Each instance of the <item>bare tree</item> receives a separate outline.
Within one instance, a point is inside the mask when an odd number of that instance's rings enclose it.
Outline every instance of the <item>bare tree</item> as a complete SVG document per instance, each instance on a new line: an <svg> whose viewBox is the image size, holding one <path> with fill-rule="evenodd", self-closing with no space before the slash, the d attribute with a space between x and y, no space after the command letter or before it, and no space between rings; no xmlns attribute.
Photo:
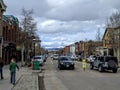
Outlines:
<svg viewBox="0 0 120 90"><path fill-rule="evenodd" d="M36 27L36 23L33 18L32 16L33 12L32 8L31 10L25 10L23 7L22 12L22 17L21 26L23 31L27 33L27 37L29 37L35 35Z"/></svg>
<svg viewBox="0 0 120 90"><path fill-rule="evenodd" d="M101 41L101 35L100 28L98 28L96 35L96 39L97 41Z"/></svg>
<svg viewBox="0 0 120 90"><path fill-rule="evenodd" d="M32 43L33 37L35 37L33 38L37 37L35 33L37 29L36 28L36 22L35 22L33 17L32 16L33 12L32 8L31 10L25 10L23 7L22 11L22 15L21 26L23 32L25 33L24 38L23 40L22 38L22 44L21 42L22 46L22 64L24 60L24 56L25 58L25 64L28 64L29 61L28 58L30 54L29 54L32 49L31 50L32 46L31 48L33 41ZM25 54L27 55L24 55Z"/></svg>
<svg viewBox="0 0 120 90"><path fill-rule="evenodd" d="M114 28L120 26L120 11L117 11L113 13L108 19L106 25L108 28Z"/></svg>

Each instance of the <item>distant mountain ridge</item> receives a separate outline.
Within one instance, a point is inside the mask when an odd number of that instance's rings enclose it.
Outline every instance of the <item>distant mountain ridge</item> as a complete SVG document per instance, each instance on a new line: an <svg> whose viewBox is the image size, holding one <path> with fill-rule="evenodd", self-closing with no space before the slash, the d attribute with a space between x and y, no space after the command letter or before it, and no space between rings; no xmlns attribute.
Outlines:
<svg viewBox="0 0 120 90"><path fill-rule="evenodd" d="M57 51L63 48L46 48L47 50L52 51Z"/></svg>

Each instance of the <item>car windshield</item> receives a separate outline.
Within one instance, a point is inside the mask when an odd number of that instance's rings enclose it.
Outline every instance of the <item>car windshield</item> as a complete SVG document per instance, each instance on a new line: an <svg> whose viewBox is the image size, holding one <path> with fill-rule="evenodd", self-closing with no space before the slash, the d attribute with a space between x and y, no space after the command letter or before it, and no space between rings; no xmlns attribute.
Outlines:
<svg viewBox="0 0 120 90"><path fill-rule="evenodd" d="M54 57L58 57L58 55L54 55Z"/></svg>
<svg viewBox="0 0 120 90"><path fill-rule="evenodd" d="M73 61L68 57L62 57L61 56L60 61Z"/></svg>
<svg viewBox="0 0 120 90"><path fill-rule="evenodd" d="M40 57L34 57L34 59L42 59L42 57L38 56Z"/></svg>

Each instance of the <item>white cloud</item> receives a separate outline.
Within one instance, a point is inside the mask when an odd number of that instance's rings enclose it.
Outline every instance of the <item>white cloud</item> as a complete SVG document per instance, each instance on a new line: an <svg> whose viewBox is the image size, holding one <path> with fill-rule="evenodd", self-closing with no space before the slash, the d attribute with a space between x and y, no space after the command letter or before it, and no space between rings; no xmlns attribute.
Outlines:
<svg viewBox="0 0 120 90"><path fill-rule="evenodd" d="M93 0L95 1L89 0L46 0L4 0L4 1L7 6L6 13L4 14L10 14L20 17L23 6L26 9L33 9L34 11L34 16L37 23L38 34L41 38L42 42L42 46L47 47L62 47L70 44L80 40L93 39L94 41L96 33L98 29L99 28L100 28L102 35L104 32L106 19L110 16L112 12L116 10L120 10L120 1L118 0Z"/></svg>

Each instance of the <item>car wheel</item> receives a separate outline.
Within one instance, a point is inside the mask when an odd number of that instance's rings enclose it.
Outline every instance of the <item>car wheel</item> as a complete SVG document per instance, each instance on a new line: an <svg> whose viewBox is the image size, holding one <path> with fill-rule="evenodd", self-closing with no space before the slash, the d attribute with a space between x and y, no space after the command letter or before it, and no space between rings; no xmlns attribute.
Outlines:
<svg viewBox="0 0 120 90"><path fill-rule="evenodd" d="M103 72L104 71L102 66L100 65L98 68L99 72Z"/></svg>
<svg viewBox="0 0 120 90"><path fill-rule="evenodd" d="M76 69L74 68L76 67L72 67L72 70Z"/></svg>
<svg viewBox="0 0 120 90"><path fill-rule="evenodd" d="M117 69L113 69L112 71L113 73L117 73Z"/></svg>
<svg viewBox="0 0 120 90"><path fill-rule="evenodd" d="M59 66L59 70L62 70L61 66L60 68Z"/></svg>

